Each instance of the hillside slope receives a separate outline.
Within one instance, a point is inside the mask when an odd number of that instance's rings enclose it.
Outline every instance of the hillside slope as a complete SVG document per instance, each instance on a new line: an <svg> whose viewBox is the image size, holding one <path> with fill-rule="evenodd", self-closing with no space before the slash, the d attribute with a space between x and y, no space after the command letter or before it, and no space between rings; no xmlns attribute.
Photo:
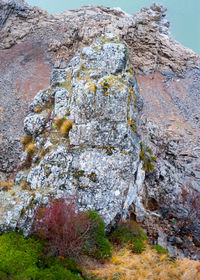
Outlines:
<svg viewBox="0 0 200 280"><path fill-rule="evenodd" d="M49 86L49 79L52 68L65 69L69 61L80 47L89 45L98 37L106 32L116 35L126 42L129 52L130 66L137 78L144 105L139 121L144 143L151 148L157 159L154 170L151 174L147 174L144 182L142 195L147 214L142 217L137 215L134 204L131 210L137 220L142 221L154 241L169 247L171 254L189 256L200 259L199 247L200 243L199 234L200 228L198 204L200 180L200 150L199 146L200 136L199 130L200 124L200 68L200 57L174 40L169 35L169 23L165 18L167 9L155 4L149 8L144 8L133 16L127 14L120 9L114 9L102 7L87 6L77 10L64 12L60 15L50 15L46 12L36 7L30 7L24 1L10 0L0 0L0 6L0 91L1 95L0 108L0 180L5 181L14 176L22 150L20 139L23 134L23 121L28 112L28 107L38 91Z"/></svg>

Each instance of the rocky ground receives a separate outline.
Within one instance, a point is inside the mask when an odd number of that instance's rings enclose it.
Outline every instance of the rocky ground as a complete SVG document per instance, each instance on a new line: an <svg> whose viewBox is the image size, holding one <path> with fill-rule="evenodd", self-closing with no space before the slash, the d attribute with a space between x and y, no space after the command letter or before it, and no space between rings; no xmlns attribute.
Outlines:
<svg viewBox="0 0 200 280"><path fill-rule="evenodd" d="M129 15L119 9L86 6L78 10L64 12L60 15L50 15L46 12L38 8L28 6L25 2L17 0L0 0L0 7L0 74L0 92L2 97L0 103L0 178L3 182L14 176L22 149L20 142L23 133L23 121L28 112L29 105L38 91L49 86L50 81L49 77L53 68L65 69L69 61L79 48L91 44L98 37L106 32L111 32L126 42L129 54L130 64L137 78L144 105L141 115L138 119L143 137L142 141L152 149L157 158L155 169L151 174L147 174L144 182L142 195L148 215L143 218L143 222L153 241L169 247L171 254L188 255L199 259L199 220L198 205L200 173L199 125L200 108L199 87L200 83L199 56L172 39L169 34L169 23L166 19L166 9L157 5L153 5L149 8L144 8L135 15ZM132 212L137 215L133 204Z"/></svg>

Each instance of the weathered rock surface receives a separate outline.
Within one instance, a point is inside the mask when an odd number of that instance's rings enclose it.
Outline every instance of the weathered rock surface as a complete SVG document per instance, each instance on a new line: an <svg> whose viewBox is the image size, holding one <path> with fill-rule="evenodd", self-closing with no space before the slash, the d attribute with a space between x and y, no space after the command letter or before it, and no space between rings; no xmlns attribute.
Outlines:
<svg viewBox="0 0 200 280"><path fill-rule="evenodd" d="M160 73L154 73L148 76L137 75L137 79L140 86L140 93L143 98L144 103L141 124L144 136L143 140L147 145L151 147L157 159L153 173L146 175L144 186L144 200L147 208L151 214L145 221L150 235L152 235L154 240L158 240L162 244L169 247L171 254L176 254L189 256L200 259L199 248L199 231L200 219L198 203L199 199L200 183L199 173L200 155L199 143L200 143L199 123L200 105L199 92L200 79L199 70L185 72L185 78L181 78L174 76L165 76Z"/></svg>
<svg viewBox="0 0 200 280"><path fill-rule="evenodd" d="M154 241L169 247L171 254L183 254L198 258L199 236L199 214L194 197L199 197L200 175L199 163L200 153L199 147L200 139L199 129L200 103L200 60L199 56L172 39L169 34L169 22L165 19L166 11L162 6L152 5L150 9L144 8L134 16L125 13L120 9L87 6L75 11L67 11L60 15L51 15L38 8L29 6L21 1L5 1L0 1L0 13L1 17L0 30L0 92L3 97L0 101L0 129L1 133L0 144L0 180L5 180L13 173L22 149L19 139L23 134L23 121L28 111L28 105L38 91L49 86L49 78L51 70L56 67L51 77L51 86L56 86L57 81L62 82L66 80L65 70L69 61L79 48L90 44L103 33L110 32L118 36L126 42L128 49L130 64L136 75L144 103L142 117L140 123L145 137L142 141L151 147L157 159L153 173L146 175L145 181L140 190L145 210L140 214L132 207L138 219L142 219L148 232ZM97 132L100 125L95 120L93 124L80 123L73 132L77 136L72 138L74 145L82 145L86 141L91 144L93 137L98 144L102 139ZM62 117L69 106L66 92L69 88L57 88L55 95L55 103L54 112L56 116ZM21 199L21 190L16 186L16 194L19 198L15 212L17 217L23 207L28 208L33 198L38 203L43 195L30 196L30 192L23 193ZM32 116L37 116L36 112L39 106L43 107L51 103L50 96L40 92L30 106ZM89 79L100 79L104 73L96 71ZM111 128L107 123L104 127L103 140L109 133ZM38 149L44 144L38 135ZM50 138L44 147L51 149ZM115 129L113 138L121 139ZM52 123L48 120L45 129L49 128ZM44 130L44 124L39 124L39 130ZM12 214L8 203L8 216ZM13 224L13 228L17 223L15 218ZM49 108L41 114L48 113ZM30 133L36 128L32 126ZM87 138L78 137L80 134ZM30 218L32 212L28 210ZM79 73L79 68L74 71Z"/></svg>
<svg viewBox="0 0 200 280"><path fill-rule="evenodd" d="M114 222L116 218L122 216L126 217L130 205L134 202L138 215L142 215L142 204L140 200L139 192L144 178L144 173L139 155L140 149L140 139L136 130L138 111L142 107L142 102L139 96L136 80L128 70L128 58L126 45L122 43L113 35L109 34L101 37L91 46L83 48L71 61L66 69L53 71L51 79L52 87L44 91L39 91L29 109L34 112L38 106L42 112L38 113L32 112L25 118L24 125L25 132L32 136L37 150L34 155L30 168L23 168L17 175L15 181L16 185L8 194L2 191L0 195L1 203L1 230L21 228L26 232L28 232L32 216L38 203L46 203L50 197L76 196L80 210L94 209L102 215L107 226ZM57 118L63 118L63 122L67 119L74 123L68 135L63 136L56 124ZM28 148L21 157L26 161L28 156ZM49 99L55 100L49 108ZM19 192L21 200L19 204ZM45 119L45 115L50 116Z"/></svg>
<svg viewBox="0 0 200 280"><path fill-rule="evenodd" d="M153 71L172 71L181 73L186 69L192 68L200 63L199 57L193 52L173 40L167 35L169 32L169 22L165 19L166 9L155 4L150 9L144 8L133 16L127 14L118 8L113 9L102 7L86 6L78 10L64 12L60 15L50 15L41 9L27 5L24 1L16 0L0 0L0 7L1 14L0 43L0 89L4 97L0 102L1 111L0 116L1 120L0 125L1 133L4 139L11 137L13 142L23 134L23 120L27 112L27 108L30 101L39 90L48 86L50 73L54 65L59 68L65 68L66 64L80 47L89 44L102 34L106 32L111 32L126 41L129 51L130 65L136 73L143 73ZM13 144L3 141L1 146L4 146L3 154L9 154L9 158L13 158L13 154L9 152L9 147ZM10 176L10 173L0 172L2 178ZM16 164L12 164L11 173L14 171ZM3 170L1 166L6 164L4 161L0 163L0 169Z"/></svg>

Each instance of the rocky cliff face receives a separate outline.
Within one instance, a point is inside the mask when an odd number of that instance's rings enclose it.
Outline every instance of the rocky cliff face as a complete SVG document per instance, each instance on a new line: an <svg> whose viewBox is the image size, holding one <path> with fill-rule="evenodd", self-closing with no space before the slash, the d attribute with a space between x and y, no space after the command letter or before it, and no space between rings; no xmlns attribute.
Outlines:
<svg viewBox="0 0 200 280"><path fill-rule="evenodd" d="M169 23L165 18L167 9L157 5L152 5L150 9L144 8L133 16L126 14L122 10L88 6L74 11L67 11L59 15L51 15L38 8L33 8L21 1L0 1L1 16L0 33L1 38L0 47L0 87L2 95L0 109L1 124L0 149L0 171L1 181L13 174L23 147L19 141L23 134L23 119L27 115L29 103L39 90L49 86L50 71L55 68L52 75L52 86L60 87L53 82L58 78L58 82L66 82L65 71L70 60L80 47L89 45L106 32L119 36L125 42L128 49L130 64L137 78L144 104L142 113L138 121L142 134L142 142L153 151L157 158L154 171L145 175L145 180L140 190L140 196L144 210L139 213L136 206L136 199L129 210L144 224L153 241L165 244L170 250L171 254L185 254L199 259L199 218L198 205L200 173L199 147L200 83L200 58L194 53L169 37ZM92 139L103 142L106 136L102 132L102 139L97 138L96 131L100 130L114 133L112 138L119 142L109 145L117 150L122 148L119 144L123 137L124 129L120 130L121 139L118 139L117 127L112 131L108 119L105 125L99 119L94 121L94 127L82 120L76 123L76 129L70 131L71 139L75 147L83 145L82 141L91 144ZM48 108L44 108L50 100L41 92L35 98L31 106L32 113L25 121L25 129L36 138L47 138L51 142L48 135L38 136L38 133L43 133L42 129L51 124ZM66 105L67 100L63 97L68 89L63 89L57 94L50 91L49 96L55 97L55 114L63 118L62 111L69 107L72 112L80 106L71 103ZM34 178L40 181L40 190L43 182L46 186L49 182L43 180L41 174L48 178L55 179L53 174L57 172L52 166L48 167L50 171L48 177L43 165L49 164L44 155L44 161L37 171L28 173L28 183L34 184ZM88 178L92 167L88 165L88 170L84 171L78 180L83 185L87 185L84 180L97 185ZM20 209L27 208L30 203L25 194L19 201ZM133 173L137 173L139 161L135 158L131 160L136 164ZM141 140L136 140L135 145L138 154L141 149L138 145ZM103 78L106 73L97 74L96 80ZM41 148L42 142L36 140L38 152ZM3 202L9 193L1 192ZM34 107L43 108L41 112L36 114ZM18 218L19 210L13 222L14 227ZM6 214L11 217L9 204ZM133 137L128 134L127 142ZM76 160L81 164L78 153ZM102 170L98 175L103 178ZM101 154L104 150L106 156L107 149L102 149ZM111 147L107 153L113 152ZM125 80L129 78L127 72ZM79 166L69 168L83 168ZM120 66L121 71L126 69ZM91 52L88 57L95 54ZM84 135L85 140L79 135ZM119 202L121 209L123 204ZM84 73L83 69L78 70Z"/></svg>
<svg viewBox="0 0 200 280"><path fill-rule="evenodd" d="M142 209L141 198L139 194L144 178L144 173L139 155L140 151L140 139L136 129L138 112L143 107L138 92L136 80L128 69L128 51L126 45L121 43L118 38L110 34L105 34L90 46L82 49L71 61L66 69L53 71L51 78L51 87L38 93L30 105L30 114L24 119L24 129L27 134L24 138L25 151L22 157L21 170L15 178L15 185L8 194L1 192L1 230L21 228L26 232L30 232L30 221L38 203L46 203L50 196L56 198L75 196L81 210L90 209L99 211L108 227L116 218L122 216L127 217L129 207L133 202L139 215Z"/></svg>

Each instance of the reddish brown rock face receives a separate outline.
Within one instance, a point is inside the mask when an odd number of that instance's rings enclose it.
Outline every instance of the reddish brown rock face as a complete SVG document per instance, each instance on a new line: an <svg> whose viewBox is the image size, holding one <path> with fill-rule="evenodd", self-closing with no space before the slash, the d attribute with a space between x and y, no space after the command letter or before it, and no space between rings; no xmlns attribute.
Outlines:
<svg viewBox="0 0 200 280"><path fill-rule="evenodd" d="M1 125L3 127L10 124L13 127L6 132L14 133L11 130L16 128L18 132L23 126L23 122L24 114L29 104L37 92L42 89L49 86L49 80L51 69L50 63L47 59L47 54L45 53L44 46L41 46L41 43L25 42L12 47L11 49L4 50L0 50L0 73L1 77L0 84L0 91L3 97L0 102L2 110L1 113L2 122ZM11 122L8 124L8 120ZM21 135L20 131L18 135Z"/></svg>
<svg viewBox="0 0 200 280"><path fill-rule="evenodd" d="M19 64L19 70L20 74L15 81L16 92L21 95L21 99L22 98L29 103L33 98L38 91L44 88L49 86L49 81L50 73L52 69L52 66L50 66L50 62L47 58L47 54L45 51L44 46L41 46L41 43L36 44L22 43L12 48L15 50L15 57L19 56L23 54L21 57L22 59Z"/></svg>
<svg viewBox="0 0 200 280"><path fill-rule="evenodd" d="M23 131L23 120L28 111L27 110L30 103L37 92L42 89L49 86L50 73L52 68L50 64L50 60L47 59L47 53L44 47L41 43L25 42L16 45L9 49L4 50L0 50L0 94L1 92L0 106L1 110L0 115L1 120L0 125L1 134L0 141L0 150L1 158L0 171L8 176L11 174L18 161L19 154L21 153L21 146L19 141L24 132ZM2 174L2 179L5 179L5 175Z"/></svg>
<svg viewBox="0 0 200 280"><path fill-rule="evenodd" d="M171 79L170 77L157 72L147 75L136 75L140 89L140 93L144 101L143 114L147 116L151 120L156 123L163 126L168 132L176 134L182 134L186 137L193 137L190 135L199 136L199 130L200 122L198 118L200 114L200 106L199 91L197 87L195 87L195 82L197 85L200 81L199 75L198 80L194 72L189 72L189 71L185 74L185 78L179 78L171 73Z"/></svg>
<svg viewBox="0 0 200 280"><path fill-rule="evenodd" d="M154 171L149 175L147 175L144 184L146 192L145 201L147 209L154 203L154 211L161 214L162 218L157 220L154 216L145 220L146 226L150 235L157 239L157 235L160 228L166 235L160 239L165 244L170 244L179 248L178 252L182 252L187 256L195 255L195 257L200 258L200 252L199 248L200 242L199 234L200 230L200 213L199 209L200 173L199 167L200 161L200 118L200 72L198 69L186 72L184 78L179 78L172 73L166 76L158 72L153 73L149 75L137 75L140 92L144 102L142 115L142 119L148 119L142 125L143 132L148 144L153 150L157 158ZM177 252L170 251L173 254L177 254Z"/></svg>

